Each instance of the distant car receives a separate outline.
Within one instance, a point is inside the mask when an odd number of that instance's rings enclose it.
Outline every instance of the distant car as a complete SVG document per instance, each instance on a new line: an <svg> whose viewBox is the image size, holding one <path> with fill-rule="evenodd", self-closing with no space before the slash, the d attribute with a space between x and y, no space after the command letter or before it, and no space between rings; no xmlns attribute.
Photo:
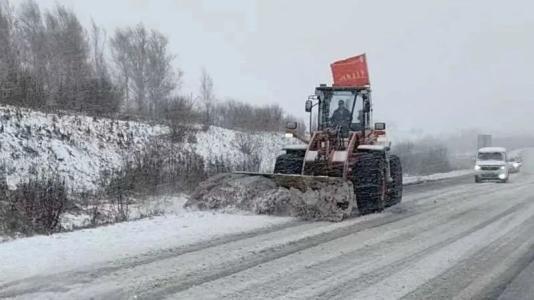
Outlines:
<svg viewBox="0 0 534 300"><path fill-rule="evenodd" d="M477 156L476 163L474 168L476 172L475 175L475 182L479 183L487 180L503 182L508 182L510 174L510 166L507 160L507 152L505 148L499 147L486 147L478 150Z"/></svg>
<svg viewBox="0 0 534 300"><path fill-rule="evenodd" d="M522 166L521 159L517 157L513 157L508 160L509 170L510 173L516 173L520 172L521 164Z"/></svg>

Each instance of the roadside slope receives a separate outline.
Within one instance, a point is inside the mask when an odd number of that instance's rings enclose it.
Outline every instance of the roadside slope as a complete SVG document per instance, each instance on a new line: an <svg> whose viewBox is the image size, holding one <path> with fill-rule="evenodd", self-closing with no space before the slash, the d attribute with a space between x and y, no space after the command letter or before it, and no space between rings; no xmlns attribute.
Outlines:
<svg viewBox="0 0 534 300"><path fill-rule="evenodd" d="M68 187L75 189L96 189L102 171L108 171L122 166L127 153L142 151L157 138L168 134L169 130L166 126L141 122L117 120L65 113L45 113L28 109L2 105L0 109L0 171L4 171L8 184L12 187L32 174L56 172L65 180ZM203 157L205 164L221 158L228 164L238 164L249 158L243 150L251 150L258 154L260 170L266 172L272 171L274 160L283 147L288 144L300 143L296 139L285 137L283 133L262 132L254 133L246 133L212 126L206 132L197 129L188 131L191 138L186 137L179 145L184 151L192 151Z"/></svg>

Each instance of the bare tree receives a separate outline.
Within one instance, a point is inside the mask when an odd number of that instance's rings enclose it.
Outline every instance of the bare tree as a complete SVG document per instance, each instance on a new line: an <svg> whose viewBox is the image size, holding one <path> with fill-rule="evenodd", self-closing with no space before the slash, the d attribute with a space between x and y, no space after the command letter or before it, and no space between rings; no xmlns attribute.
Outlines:
<svg viewBox="0 0 534 300"><path fill-rule="evenodd" d="M115 112L119 110L122 99L122 94L119 88L114 85L111 80L104 52L107 39L105 31L98 26L93 20L92 20L90 42L90 52L92 67L92 76L86 83L84 89L89 97L83 102L84 110L99 114L110 112Z"/></svg>
<svg viewBox="0 0 534 300"><path fill-rule="evenodd" d="M91 69L89 63L89 45L86 33L74 12L58 4L54 10L45 14L46 34L49 50L48 55L49 59L47 63L49 67L47 74L51 80L49 90L58 105L64 108L77 109L81 109L83 101L87 97L84 93L83 86L91 74Z"/></svg>
<svg viewBox="0 0 534 300"><path fill-rule="evenodd" d="M17 60L17 51L14 38L15 30L15 19L12 7L10 6L9 2L5 1L0 1L0 75L6 75L14 69L16 68Z"/></svg>
<svg viewBox="0 0 534 300"><path fill-rule="evenodd" d="M91 25L91 57L96 78L108 78L109 74L104 54L106 42L106 32L101 28L92 20Z"/></svg>
<svg viewBox="0 0 534 300"><path fill-rule="evenodd" d="M42 85L35 80L22 58L21 54L23 47L18 28L20 23L17 19L14 10L10 5L8 1L0 1L0 101L3 103L28 106L36 103L41 104L43 98L42 91Z"/></svg>
<svg viewBox="0 0 534 300"><path fill-rule="evenodd" d="M155 30L148 30L144 25L140 24L134 28L130 27L116 30L114 36L111 40L113 59L118 71L118 78L126 92L127 98L135 103L137 112L145 114L155 114L158 110L159 106L172 96L172 92L178 87L181 73L176 73L172 67L175 56L169 53L167 37Z"/></svg>
<svg viewBox="0 0 534 300"><path fill-rule="evenodd" d="M129 60L129 55L127 51L129 47L129 37L124 30L117 30L114 35L114 37L110 40L111 46L112 57L115 67L115 77L124 95L124 99L123 103L125 104L127 109L131 109L133 105L131 102L132 98L130 95L130 73L131 63Z"/></svg>
<svg viewBox="0 0 534 300"><path fill-rule="evenodd" d="M214 109L215 102L215 98L213 90L214 86L213 81L211 77L205 69L203 69L201 75L200 80L200 84L199 93L200 99L204 107L204 123L206 126L213 125L213 118L212 114Z"/></svg>
<svg viewBox="0 0 534 300"><path fill-rule="evenodd" d="M148 33L146 29L143 25L139 25L133 29L126 29L125 34L128 38L127 40L128 44L124 45L128 48L123 50L129 55L128 59L129 71L133 84L128 88L132 90L137 104L137 108L140 113L146 114L147 110L147 103L146 83L148 80L146 77L147 52L148 36L147 38Z"/></svg>
<svg viewBox="0 0 534 300"><path fill-rule="evenodd" d="M23 60L27 68L36 76L38 80L44 80L47 78L46 74L47 70L46 70L48 46L46 40L46 29L43 20L40 8L36 2L32 0L28 0L20 5L18 16L19 24L18 31L21 41L21 47Z"/></svg>
<svg viewBox="0 0 534 300"><path fill-rule="evenodd" d="M14 38L15 20L12 7L10 5L8 1L1 1L0 4L0 91L2 99L11 97L16 89L16 85L18 68L18 64L17 51Z"/></svg>
<svg viewBox="0 0 534 300"><path fill-rule="evenodd" d="M172 94L173 91L179 87L181 72L175 73L172 66L175 55L169 54L168 47L168 38L156 31L152 30L148 41L147 62L146 70L147 76L147 92L149 101L149 111L153 116L159 112L165 103Z"/></svg>
<svg viewBox="0 0 534 300"><path fill-rule="evenodd" d="M17 36L20 47L20 53L23 69L28 73L31 80L31 85L28 92L30 100L27 104L33 107L38 107L46 105L49 98L47 91L50 85L47 66L49 49L47 41L46 30L41 11L37 3L33 0L27 0L20 5L17 16Z"/></svg>

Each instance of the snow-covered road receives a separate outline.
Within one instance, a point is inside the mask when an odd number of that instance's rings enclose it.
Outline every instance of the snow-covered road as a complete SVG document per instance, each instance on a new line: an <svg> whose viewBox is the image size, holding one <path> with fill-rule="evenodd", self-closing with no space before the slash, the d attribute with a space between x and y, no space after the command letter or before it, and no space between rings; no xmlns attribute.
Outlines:
<svg viewBox="0 0 534 300"><path fill-rule="evenodd" d="M213 239L161 250L155 249L141 255L134 255L104 263L84 264L79 262L66 270L56 255L44 252L39 254L45 258L58 260L58 270L40 270L37 275L28 276L9 270L0 275L0 297L65 299L255 299L399 299L452 299L495 298L502 294L508 284L529 265L534 257L534 175L519 174L508 184L474 184L471 176L430 183L408 186L402 204L383 213L353 218L340 223L311 223L280 220L248 231L219 236ZM83 262L84 256L80 255L79 260Z"/></svg>

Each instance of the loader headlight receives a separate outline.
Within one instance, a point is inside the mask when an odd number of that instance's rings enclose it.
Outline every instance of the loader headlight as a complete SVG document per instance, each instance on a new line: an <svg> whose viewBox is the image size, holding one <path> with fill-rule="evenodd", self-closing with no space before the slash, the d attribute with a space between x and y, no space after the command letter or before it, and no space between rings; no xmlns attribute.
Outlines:
<svg viewBox="0 0 534 300"><path fill-rule="evenodd" d="M482 169L481 168L479 165L475 165L474 170L478 171Z"/></svg>
<svg viewBox="0 0 534 300"><path fill-rule="evenodd" d="M501 178L502 180L506 179L506 175L505 174L501 174L498 176L500 180Z"/></svg>

